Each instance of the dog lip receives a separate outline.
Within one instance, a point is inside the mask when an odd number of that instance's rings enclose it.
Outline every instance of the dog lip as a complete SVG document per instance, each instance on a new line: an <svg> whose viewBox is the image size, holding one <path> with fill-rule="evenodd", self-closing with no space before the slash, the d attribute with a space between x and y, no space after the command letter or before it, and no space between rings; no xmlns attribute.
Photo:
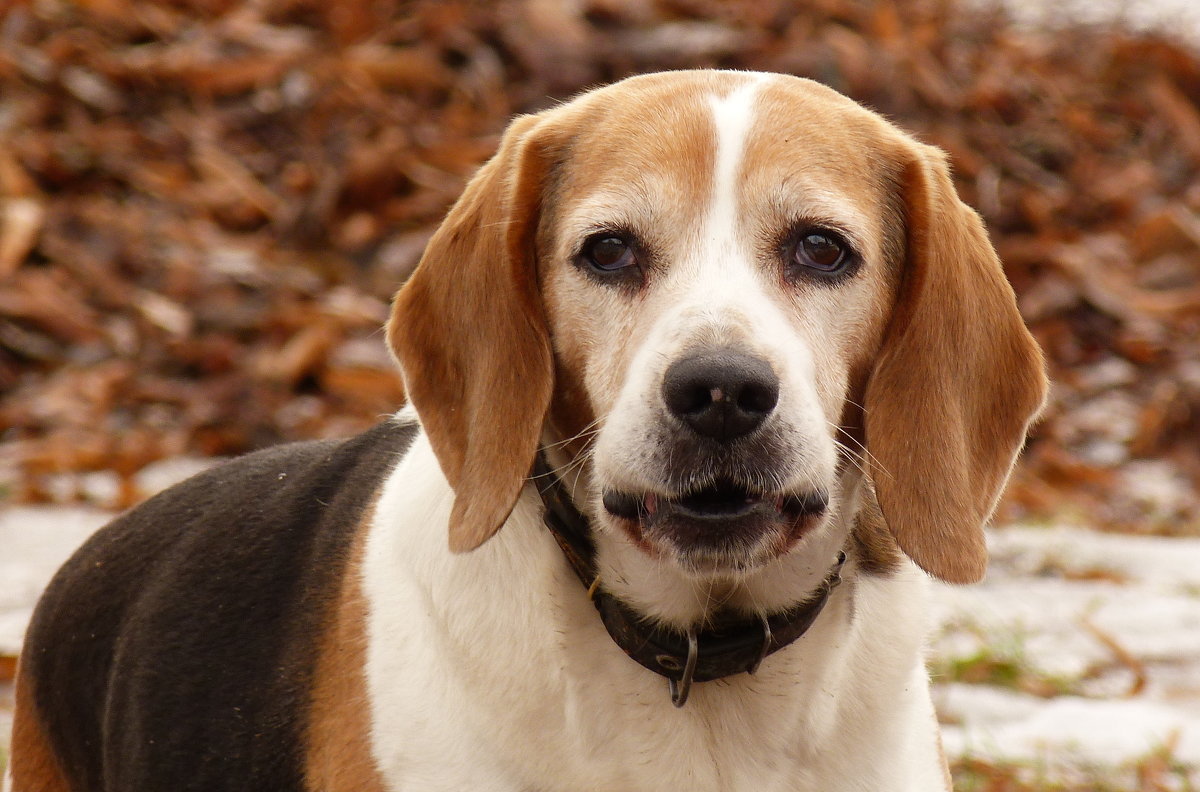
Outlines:
<svg viewBox="0 0 1200 792"><path fill-rule="evenodd" d="M635 520L639 518L644 508L644 501L646 496L641 496L614 490L605 490L602 496L602 503L605 509L614 516L622 518Z"/></svg>
<svg viewBox="0 0 1200 792"><path fill-rule="evenodd" d="M828 506L828 494L821 490L800 493L782 494L758 492L728 480L721 480L709 486L676 497L667 497L653 493L637 494L615 490L604 490L602 501L604 508L615 517L639 521L657 514L678 514L691 520L708 521L730 521L757 512L774 512L792 520L821 514Z"/></svg>
<svg viewBox="0 0 1200 792"><path fill-rule="evenodd" d="M777 502L777 509L790 517L796 518L819 515L825 511L829 503L828 493L823 490L815 490L807 493L788 495Z"/></svg>
<svg viewBox="0 0 1200 792"><path fill-rule="evenodd" d="M754 568L785 552L817 525L828 506L829 496L821 488L798 493L763 493L726 480L676 496L647 492L638 493L616 490L604 490L602 497L603 506L639 548L656 558L666 554L684 567L702 573Z"/></svg>
<svg viewBox="0 0 1200 792"><path fill-rule="evenodd" d="M693 520L724 520L735 519L756 510L769 501L769 497L727 481L721 481L668 502L672 509Z"/></svg>

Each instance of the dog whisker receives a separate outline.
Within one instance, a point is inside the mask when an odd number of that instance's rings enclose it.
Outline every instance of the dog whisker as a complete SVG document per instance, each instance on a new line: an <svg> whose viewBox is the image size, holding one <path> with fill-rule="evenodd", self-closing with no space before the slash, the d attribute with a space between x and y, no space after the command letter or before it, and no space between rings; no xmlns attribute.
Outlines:
<svg viewBox="0 0 1200 792"><path fill-rule="evenodd" d="M861 461L864 457L871 462L873 466L889 478L896 478L877 457L871 453L867 446L857 439L843 427L830 421L825 421L829 426L854 444L853 448L835 436L833 440L836 446L847 452L848 457L858 470L867 476L869 472Z"/></svg>

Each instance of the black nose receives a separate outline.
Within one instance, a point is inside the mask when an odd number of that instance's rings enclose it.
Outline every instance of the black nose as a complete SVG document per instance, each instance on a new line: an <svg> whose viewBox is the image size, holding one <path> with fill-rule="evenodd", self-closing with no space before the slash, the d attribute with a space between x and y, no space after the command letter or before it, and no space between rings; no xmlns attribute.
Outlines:
<svg viewBox="0 0 1200 792"><path fill-rule="evenodd" d="M778 400L779 382L769 363L764 359L730 350L716 350L679 359L667 369L662 388L663 399L670 412L698 434L722 442L728 442L748 434L758 427L773 410Z"/></svg>

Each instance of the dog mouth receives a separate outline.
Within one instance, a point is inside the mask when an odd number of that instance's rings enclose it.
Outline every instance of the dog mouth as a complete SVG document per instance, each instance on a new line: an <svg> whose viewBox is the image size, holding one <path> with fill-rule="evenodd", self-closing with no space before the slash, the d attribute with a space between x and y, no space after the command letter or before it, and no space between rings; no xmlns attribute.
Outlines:
<svg viewBox="0 0 1200 792"><path fill-rule="evenodd" d="M605 510L619 521L639 545L674 549L679 558L692 566L710 568L742 568L755 565L788 549L817 522L828 506L828 495L822 490L787 493L762 491L729 479L720 479L708 485L676 496L606 490L602 499Z"/></svg>

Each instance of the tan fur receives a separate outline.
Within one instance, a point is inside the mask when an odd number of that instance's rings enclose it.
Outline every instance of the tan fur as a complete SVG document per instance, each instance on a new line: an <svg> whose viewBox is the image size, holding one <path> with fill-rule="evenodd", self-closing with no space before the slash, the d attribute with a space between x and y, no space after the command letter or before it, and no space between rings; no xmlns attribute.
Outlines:
<svg viewBox="0 0 1200 792"><path fill-rule="evenodd" d="M570 162L555 169L553 189L540 222L538 276L554 352L555 388L548 422L555 438L576 438L609 410L617 389L611 385L623 376L643 328L654 320L653 307L641 304L632 312L617 299L606 301L603 310L621 312L620 318L588 326L588 318L602 315L595 291L581 292L572 280L564 280L553 263L571 257L574 236L566 230L572 221L616 214L643 238L664 249L679 246L680 225L673 218L692 215L711 187L710 162L715 141L703 98L703 85L680 87L647 81L630 83L627 101L674 120L669 127L617 114L604 114L602 103L586 101L552 111L557 123L575 126ZM629 201L627 186L631 181L655 197L651 200ZM585 437L566 443L567 458L575 458L585 447ZM712 88L729 81L730 75L710 74ZM661 177L665 166L670 176Z"/></svg>
<svg viewBox="0 0 1200 792"><path fill-rule="evenodd" d="M446 775L445 788L479 788L516 767L512 788L568 789L704 787L921 790L950 787L920 655L926 581L904 554L932 575L955 583L979 578L985 563L982 529L1045 390L1041 360L977 217L956 198L942 155L827 87L788 76L702 71L636 76L512 124L495 156L469 185L396 302L388 335L429 442L402 467L405 482L436 458L454 492L449 544L455 551L477 547L513 515L499 544L468 560L428 552L428 532L408 530L409 515L423 523L448 494L440 479L425 492L385 490L393 518L372 528L383 552L368 557L375 753L395 785ZM648 619L683 629L732 612L777 613L812 595L839 549L848 553L847 580L805 638L767 660L759 676L700 686L684 713L653 707L662 682L602 655L613 650L545 534L536 497L513 506L540 442L591 525L602 588ZM666 395L672 367L697 351L723 347L765 360L779 378L779 398L764 432L732 450L779 495L826 492L830 507L787 524L778 518L723 556L691 552L687 537L651 533L656 521L627 519L601 500L608 493L638 495L647 513L721 473L718 456L693 443ZM406 650L410 618L446 637L469 631L471 641L434 644L405 680L383 658ZM805 257L802 239L827 232L848 256L830 271ZM414 580L441 595L408 610L393 567L403 557ZM589 256L590 244L612 234L628 243L628 256L615 271ZM431 700L451 704L413 728L407 713ZM545 665L558 673L553 683L528 669Z"/></svg>
<svg viewBox="0 0 1200 792"><path fill-rule="evenodd" d="M851 537L859 568L868 574L885 575L893 573L900 568L902 558L901 552L884 519L873 490L867 481L855 522Z"/></svg>
<svg viewBox="0 0 1200 792"><path fill-rule="evenodd" d="M449 536L454 550L471 550L492 535L508 516L546 428L552 441L564 441L567 462L585 451L584 430L609 413L639 340L665 306L584 287L568 263L599 218L614 218L664 257L646 263L654 278L665 278L675 258L695 246L695 223L710 197L715 142L707 96L721 96L746 79L737 73L703 72L639 77L512 124L497 154L474 178L433 239L414 276L397 297L387 335L442 468L457 494ZM978 580L987 564L982 531L1046 389L1040 353L1021 320L1011 290L977 216L957 198L942 155L822 85L773 77L757 97L755 125L738 168L737 221L768 256L779 230L802 220L851 228L868 264L845 288L820 290L779 282L774 299L791 304L798 331L815 342L817 386L829 421L840 420L847 446L864 445L882 514L895 543L929 574L954 583ZM890 568L891 542L864 528L857 537L882 569ZM611 102L622 102L623 113L604 112Z"/></svg>
<svg viewBox="0 0 1200 792"><path fill-rule="evenodd" d="M595 418L579 359L561 369L557 382L538 275L540 249L555 209L548 193L582 196L592 193L617 152L652 163L679 157L681 178L671 182L671 194L684 207L705 187L706 170L685 167L698 159L710 129L681 136L677 128L656 137L650 125L603 125L603 113L588 114L591 134L587 146L576 145L586 101L515 120L506 132L499 151L473 178L431 241L415 273L397 295L388 326L388 341L402 368L407 394L419 412L441 466L456 493L449 540L454 551L471 550L486 541L507 519L531 465L547 414L564 440L577 434ZM635 83L629 86L632 99L662 111L690 106L701 92ZM570 168L555 168L570 150ZM731 75L718 75L713 79L731 81ZM699 114L692 125L703 126Z"/></svg>
<svg viewBox="0 0 1200 792"><path fill-rule="evenodd" d="M926 571L948 582L965 583L980 580L986 568L987 556L982 526L990 517L1025 435L1030 418L1038 412L1047 394L1041 353L1017 311L1014 295L978 216L957 198L941 151L910 145L903 174L908 236L907 255L899 298L866 395L866 436L872 476L883 513L902 550Z"/></svg>
<svg viewBox="0 0 1200 792"><path fill-rule="evenodd" d="M934 719L934 732L937 742L937 748L946 789L953 792L953 775L950 766L949 760L946 752L938 719L935 712Z"/></svg>
<svg viewBox="0 0 1200 792"><path fill-rule="evenodd" d="M546 166L537 117L525 117L513 123L498 154L479 171L432 239L414 275L396 297L388 330L388 342L400 363L411 402L417 407L444 472L457 494L451 520L450 543L455 552L473 549L490 537L509 516L532 460L552 389L551 357L533 267L532 247Z"/></svg>
<svg viewBox="0 0 1200 792"><path fill-rule="evenodd" d="M375 766L371 750L370 727L370 711L364 670L367 642L365 631L366 603L361 588L362 553L374 509L368 509L352 549L352 555L346 567L334 610L334 622L320 639L307 736L306 787L314 792L383 792L383 782Z"/></svg>
<svg viewBox="0 0 1200 792"><path fill-rule="evenodd" d="M62 770L50 744L34 702L33 679L22 671L19 661L15 691L15 705L10 753L10 771L12 775L13 792L68 792L72 789Z"/></svg>

